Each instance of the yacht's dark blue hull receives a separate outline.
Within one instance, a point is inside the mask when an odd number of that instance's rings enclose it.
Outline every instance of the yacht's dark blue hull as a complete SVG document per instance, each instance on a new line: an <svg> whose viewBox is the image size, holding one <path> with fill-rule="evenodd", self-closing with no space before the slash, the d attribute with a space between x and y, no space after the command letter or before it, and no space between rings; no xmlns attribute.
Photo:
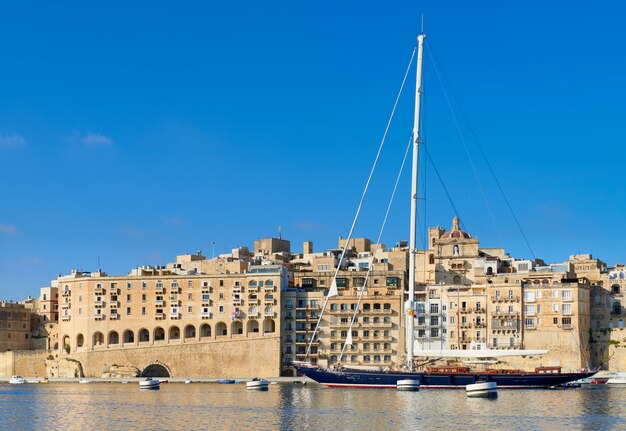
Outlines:
<svg viewBox="0 0 626 431"><path fill-rule="evenodd" d="M499 388L544 388L563 384L591 376L594 373L562 373L558 374L542 373L467 373L433 374L421 372L400 372L368 371L348 369L331 370L322 368L299 366L295 366L299 372L321 384L331 387L391 388L395 388L398 380L409 379L419 380L421 388L463 388L478 381L496 382Z"/></svg>

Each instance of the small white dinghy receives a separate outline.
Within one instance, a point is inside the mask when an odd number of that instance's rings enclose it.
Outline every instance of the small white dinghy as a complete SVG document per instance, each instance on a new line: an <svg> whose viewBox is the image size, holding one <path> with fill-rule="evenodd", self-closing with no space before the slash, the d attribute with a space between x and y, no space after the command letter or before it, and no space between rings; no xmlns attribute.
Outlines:
<svg viewBox="0 0 626 431"><path fill-rule="evenodd" d="M256 378L251 381L246 383L246 386L248 390L256 390L263 391L268 390L268 386L269 384L267 380L261 379Z"/></svg>
<svg viewBox="0 0 626 431"><path fill-rule="evenodd" d="M466 393L468 397L493 398L497 397L497 382L482 382L478 382L473 384L466 385Z"/></svg>
<svg viewBox="0 0 626 431"><path fill-rule="evenodd" d="M397 390L400 391L419 391L420 385L420 384L419 380L409 379L405 379L403 380L398 380L396 384L397 386Z"/></svg>
<svg viewBox="0 0 626 431"><path fill-rule="evenodd" d="M16 375L14 376L12 376L9 381L10 384L25 384L26 382L26 378L25 380L22 376Z"/></svg>
<svg viewBox="0 0 626 431"><path fill-rule="evenodd" d="M139 382L139 388L142 389L147 389L156 390L160 389L160 381L155 379L149 379L151 378L144 380L143 380Z"/></svg>
<svg viewBox="0 0 626 431"><path fill-rule="evenodd" d="M78 383L83 384L89 384L93 383L93 380L91 380L84 378L80 378L82 379L79 379Z"/></svg>

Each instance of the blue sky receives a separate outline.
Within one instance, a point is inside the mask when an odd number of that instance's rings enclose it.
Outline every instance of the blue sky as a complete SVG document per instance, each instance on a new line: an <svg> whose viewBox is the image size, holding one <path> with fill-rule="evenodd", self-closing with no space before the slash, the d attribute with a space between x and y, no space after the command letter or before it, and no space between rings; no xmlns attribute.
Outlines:
<svg viewBox="0 0 626 431"><path fill-rule="evenodd" d="M296 252L304 240L314 240L316 250L335 246L338 235L346 236L361 192L419 30L420 16L424 12L428 44L425 60L424 137L467 230L488 247L504 246L513 256L532 257L482 159L467 125L460 121L465 150L435 73L431 52L436 55L498 177L537 257L558 262L577 252L591 252L611 264L626 262L626 253L621 235L626 185L623 171L626 107L624 7L620 2L546 4L542 2L255 2L108 2L100 4L26 2L0 5L0 236L0 298L20 299L72 268L94 270L100 257L104 271L119 275L140 264L166 264L177 254L202 250L209 256L213 240L217 254L277 233L278 224ZM411 128L414 76L410 77L356 235L375 238ZM421 208L421 223L448 227L454 215L430 164L422 170L426 208ZM383 241L389 245L408 237L408 176L406 172ZM471 155L479 180L474 176L467 153Z"/></svg>

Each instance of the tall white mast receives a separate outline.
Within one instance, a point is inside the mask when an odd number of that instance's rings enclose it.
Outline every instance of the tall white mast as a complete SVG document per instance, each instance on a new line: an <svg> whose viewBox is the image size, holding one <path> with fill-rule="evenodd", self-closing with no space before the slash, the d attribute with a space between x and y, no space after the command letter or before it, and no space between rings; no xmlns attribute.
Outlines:
<svg viewBox="0 0 626 431"><path fill-rule="evenodd" d="M416 265L415 261L417 249L416 241L417 231L416 221L417 217L418 185L418 158L420 138L420 107L422 88L422 75L423 47L425 34L422 34L417 37L418 43L418 51L416 77L416 87L414 119L413 140L412 166L411 204L410 227L409 260L409 272L408 301L405 305L405 311L411 310L415 310L415 271ZM414 331L414 319L413 315L405 312L406 320L406 335L407 367L409 371L413 371Z"/></svg>

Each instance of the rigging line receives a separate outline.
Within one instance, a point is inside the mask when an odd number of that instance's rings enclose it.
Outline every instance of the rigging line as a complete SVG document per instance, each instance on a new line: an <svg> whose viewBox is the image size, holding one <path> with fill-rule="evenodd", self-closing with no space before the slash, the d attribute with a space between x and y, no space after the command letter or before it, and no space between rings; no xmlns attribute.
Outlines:
<svg viewBox="0 0 626 431"><path fill-rule="evenodd" d="M493 168L479 140L477 135L468 118L442 67L441 72L444 79L446 81L464 119L467 124L469 129L494 180L520 232L533 258L536 258L535 254L515 213L513 210L501 184L497 177ZM437 56L434 50L429 44L429 49L436 62L440 64Z"/></svg>
<svg viewBox="0 0 626 431"><path fill-rule="evenodd" d="M362 208L367 192L384 146L389 129L394 116L412 64L417 48L415 47L412 53L390 115L373 164L364 189L353 221L336 269L332 280L331 287L336 286L336 280L346 255L346 253ZM305 359L309 357L311 347L316 335L330 296L327 294L314 330L312 334L306 350Z"/></svg>
<svg viewBox="0 0 626 431"><path fill-rule="evenodd" d="M456 114L455 114L447 92L439 72L438 65L434 60L431 51L433 51L430 47L428 51L439 81L456 127L461 141L478 185L482 196L497 234L498 238L502 241L502 238L498 229L492 209L487 198L474 163L469 152L468 146L461 129Z"/></svg>
<svg viewBox="0 0 626 431"><path fill-rule="evenodd" d="M348 331L351 339L351 331L356 320L360 304L361 304L362 298L367 287L367 283L373 269L373 265L377 252L380 248L381 239L387 222L401 177L410 150L412 146L412 135L411 135L396 179L390 199L376 243L376 247L374 252L364 280L364 283L360 292L356 306ZM347 349L347 339L344 343L338 362L341 363L346 347Z"/></svg>
<svg viewBox="0 0 626 431"><path fill-rule="evenodd" d="M444 191L452 208L458 216L459 213L455 204L444 182L430 154L430 153L426 147L424 147L426 154L432 165L436 175L439 180Z"/></svg>

